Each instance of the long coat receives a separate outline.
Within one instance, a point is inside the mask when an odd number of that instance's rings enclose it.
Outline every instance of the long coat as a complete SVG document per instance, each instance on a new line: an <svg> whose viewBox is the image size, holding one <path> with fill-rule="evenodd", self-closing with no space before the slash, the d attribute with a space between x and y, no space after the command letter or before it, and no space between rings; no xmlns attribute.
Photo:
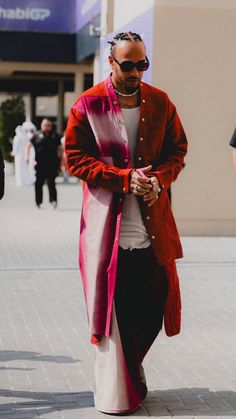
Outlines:
<svg viewBox="0 0 236 419"><path fill-rule="evenodd" d="M66 133L65 147L67 156L67 165L70 173L85 181L83 185L83 198L80 233L79 261L84 290L91 333L109 336L115 287L120 225L122 214L122 205L125 194L129 192L129 186L132 170L130 163L130 152L127 135L121 110L110 77L86 91L79 97L70 112ZM180 330L181 306L179 281L174 260L182 257L182 248L168 197L167 190L180 172L187 149L187 140L175 107L171 102L166 93L143 82L140 87L141 93L140 118L135 153L135 168L153 165L150 175L158 178L161 188L158 200L150 207L139 198L142 217L150 239L157 262L165 271L169 288L164 317L165 329L168 336L176 335Z"/></svg>

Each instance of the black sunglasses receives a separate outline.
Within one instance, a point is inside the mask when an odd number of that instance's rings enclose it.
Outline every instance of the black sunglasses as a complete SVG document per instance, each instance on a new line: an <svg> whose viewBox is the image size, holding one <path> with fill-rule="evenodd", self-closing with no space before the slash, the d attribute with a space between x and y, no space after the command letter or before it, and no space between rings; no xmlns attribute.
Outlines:
<svg viewBox="0 0 236 419"><path fill-rule="evenodd" d="M146 71L149 67L149 61L147 57L148 56L145 56L145 60L142 60L135 63L132 61L125 61L121 62L121 63L117 61L113 54L111 55L115 62L119 65L122 72L129 72L133 70L135 68L139 71Z"/></svg>

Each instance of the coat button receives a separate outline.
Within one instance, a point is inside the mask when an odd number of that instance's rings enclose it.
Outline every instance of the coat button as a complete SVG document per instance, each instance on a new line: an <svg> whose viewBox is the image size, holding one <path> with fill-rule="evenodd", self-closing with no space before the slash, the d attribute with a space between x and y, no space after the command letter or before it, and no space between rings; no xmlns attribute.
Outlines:
<svg viewBox="0 0 236 419"><path fill-rule="evenodd" d="M145 118L142 118L142 122L145 122Z"/></svg>
<svg viewBox="0 0 236 419"><path fill-rule="evenodd" d="M141 161L142 159L142 157L138 157L138 160Z"/></svg>
<svg viewBox="0 0 236 419"><path fill-rule="evenodd" d="M128 158L125 158L124 161L126 163L129 161Z"/></svg>
<svg viewBox="0 0 236 419"><path fill-rule="evenodd" d="M147 216L146 219L149 220L150 220L150 216Z"/></svg>
<svg viewBox="0 0 236 419"><path fill-rule="evenodd" d="M140 141L143 141L143 137L140 137Z"/></svg>
<svg viewBox="0 0 236 419"><path fill-rule="evenodd" d="M153 236L150 238L155 239L155 235L151 235Z"/></svg>
<svg viewBox="0 0 236 419"><path fill-rule="evenodd" d="M144 99L141 101L144 103L146 103L146 100Z"/></svg>
<svg viewBox="0 0 236 419"><path fill-rule="evenodd" d="M123 192L127 191L126 190L125 186L124 188L123 186Z"/></svg>

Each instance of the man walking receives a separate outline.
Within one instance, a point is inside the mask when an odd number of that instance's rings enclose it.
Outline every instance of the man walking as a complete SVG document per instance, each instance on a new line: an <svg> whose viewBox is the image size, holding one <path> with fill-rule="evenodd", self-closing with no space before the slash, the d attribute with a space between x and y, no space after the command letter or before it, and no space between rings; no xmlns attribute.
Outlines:
<svg viewBox="0 0 236 419"><path fill-rule="evenodd" d="M180 332L180 315L181 307L179 283L174 259L182 257L182 249L166 191L176 178L182 167L187 145L185 134L175 108L165 93L141 81L144 72L150 67L144 44L138 33L118 33L112 41L109 60L112 72L110 77L82 94L71 109L66 134L67 165L70 172L84 181L80 239L80 267L85 294L92 343L96 344L95 376L96 384L95 405L98 410L114 414L127 413L138 409L147 392L142 361L162 327L163 315L167 335L172 336Z"/></svg>
<svg viewBox="0 0 236 419"><path fill-rule="evenodd" d="M55 209L57 206L57 192L55 182L60 167L60 163L62 156L62 148L59 135L53 132L52 122L47 119L43 119L41 126L41 130L36 133L30 141L31 141L30 145L33 145L35 149L36 171L35 192L36 207L40 208L43 201L43 186L45 182L47 182L49 193L49 200L51 207ZM29 145L27 154L28 156L27 160L29 160L29 151L30 147Z"/></svg>

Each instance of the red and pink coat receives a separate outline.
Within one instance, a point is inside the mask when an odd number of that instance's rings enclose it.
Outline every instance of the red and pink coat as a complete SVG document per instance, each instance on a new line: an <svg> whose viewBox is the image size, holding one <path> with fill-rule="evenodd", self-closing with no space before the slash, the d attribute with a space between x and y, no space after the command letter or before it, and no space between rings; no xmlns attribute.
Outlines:
<svg viewBox="0 0 236 419"><path fill-rule="evenodd" d="M66 133L65 143L68 169L71 174L83 180L83 197L80 232L79 261L85 296L91 334L104 335L109 336L116 279L120 223L122 215L122 207L125 194L129 192L129 186L132 169L130 162L130 150L122 113L110 78L98 84L80 95L70 112ZM169 288L164 317L165 329L168 337L180 332L181 305L179 281L174 260L182 257L182 248L169 201L167 190L180 172L187 149L187 140L175 107L164 92L143 82L140 87L141 93L141 102L139 126L135 151L135 168L153 165L150 175L158 178L161 188L158 200L150 207L140 199L139 203L144 223L148 233L157 262L165 271Z"/></svg>

